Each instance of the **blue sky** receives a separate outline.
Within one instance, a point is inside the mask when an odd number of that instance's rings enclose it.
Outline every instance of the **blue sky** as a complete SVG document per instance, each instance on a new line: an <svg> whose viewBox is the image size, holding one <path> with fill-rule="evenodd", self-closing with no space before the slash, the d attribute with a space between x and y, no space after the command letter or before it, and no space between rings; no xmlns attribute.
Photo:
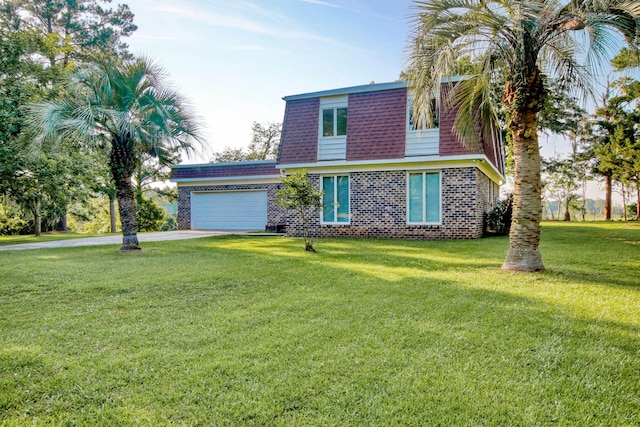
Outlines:
<svg viewBox="0 0 640 427"><path fill-rule="evenodd" d="M285 111L282 96L363 84L373 81L379 83L397 80L406 60L405 53L413 10L411 0L125 0L134 13L138 30L127 40L133 53L151 56L166 68L175 87L190 100L205 125L206 151L185 161L190 162L208 161L211 153L226 146L241 147L250 143L252 122L281 122Z"/></svg>

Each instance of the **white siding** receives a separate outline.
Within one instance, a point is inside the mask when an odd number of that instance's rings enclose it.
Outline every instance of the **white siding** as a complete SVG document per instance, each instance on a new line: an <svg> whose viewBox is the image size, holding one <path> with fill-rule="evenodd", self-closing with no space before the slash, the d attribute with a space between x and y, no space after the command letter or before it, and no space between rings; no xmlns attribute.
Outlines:
<svg viewBox="0 0 640 427"><path fill-rule="evenodd" d="M416 131L407 131L405 155L406 157L412 156L435 155L439 155L439 131L438 127L433 129L424 129Z"/></svg>
<svg viewBox="0 0 640 427"><path fill-rule="evenodd" d="M318 160L333 160L346 159L346 137L332 137L330 138L320 138L318 148Z"/></svg>
<svg viewBox="0 0 640 427"><path fill-rule="evenodd" d="M238 191L236 192L192 192L191 197L191 229L226 230L264 230L267 223L267 191Z"/></svg>

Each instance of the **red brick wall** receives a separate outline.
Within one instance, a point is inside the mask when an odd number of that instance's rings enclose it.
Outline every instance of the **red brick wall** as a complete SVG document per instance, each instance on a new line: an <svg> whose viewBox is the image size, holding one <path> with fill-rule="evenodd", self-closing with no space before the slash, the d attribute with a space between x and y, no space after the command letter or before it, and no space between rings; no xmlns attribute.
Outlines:
<svg viewBox="0 0 640 427"><path fill-rule="evenodd" d="M301 163L311 163L317 161L317 155L319 124L319 98L290 101L286 103L284 120L278 157L278 163L282 164Z"/></svg>
<svg viewBox="0 0 640 427"><path fill-rule="evenodd" d="M348 114L346 156L347 160L397 159L404 157L406 136L406 113L407 89L398 89L349 95L348 104Z"/></svg>

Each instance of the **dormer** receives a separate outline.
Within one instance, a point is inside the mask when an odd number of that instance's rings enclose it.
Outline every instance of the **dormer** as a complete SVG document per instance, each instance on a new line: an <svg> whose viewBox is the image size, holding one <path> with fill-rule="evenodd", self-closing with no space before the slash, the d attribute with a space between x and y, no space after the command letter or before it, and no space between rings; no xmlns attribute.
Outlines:
<svg viewBox="0 0 640 427"><path fill-rule="evenodd" d="M406 136L405 157L432 155L439 155L439 119L440 115L434 98L432 101L433 116L428 121L425 116L419 121L414 115L414 101L413 90L409 89L407 96L406 115L406 124L407 132Z"/></svg>
<svg viewBox="0 0 640 427"><path fill-rule="evenodd" d="M320 111L318 137L318 150L317 161L338 160L346 160L348 101L348 96L335 96L331 97L320 98Z"/></svg>

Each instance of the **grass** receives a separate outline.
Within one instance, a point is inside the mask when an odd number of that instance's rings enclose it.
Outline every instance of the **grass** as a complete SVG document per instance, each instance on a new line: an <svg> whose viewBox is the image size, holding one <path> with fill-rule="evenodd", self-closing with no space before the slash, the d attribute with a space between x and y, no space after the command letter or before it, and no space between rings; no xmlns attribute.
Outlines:
<svg viewBox="0 0 640 427"><path fill-rule="evenodd" d="M113 235L108 233L96 234L79 233L69 232L49 232L45 233L42 233L41 236L29 235L0 235L0 246L9 245L29 243L47 242L48 241L64 240L81 238L106 236Z"/></svg>
<svg viewBox="0 0 640 427"><path fill-rule="evenodd" d="M541 248L547 271L530 275L499 271L508 243L506 237L472 241L316 240L317 254L303 252L301 240L275 237L229 236L144 244L143 254L119 254L115 246L0 252L0 425L284 425L288 426L491 425L631 426L640 424L640 225L627 223L573 224L545 223Z"/></svg>

